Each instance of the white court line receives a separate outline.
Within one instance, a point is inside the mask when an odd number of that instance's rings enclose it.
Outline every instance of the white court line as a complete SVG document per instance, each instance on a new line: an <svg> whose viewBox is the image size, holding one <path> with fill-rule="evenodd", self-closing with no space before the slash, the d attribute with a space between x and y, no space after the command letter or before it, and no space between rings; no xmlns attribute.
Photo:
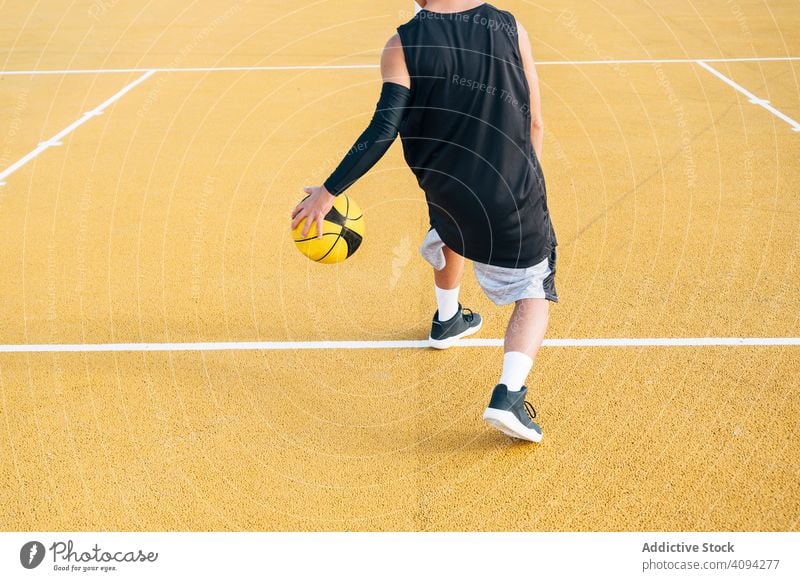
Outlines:
<svg viewBox="0 0 800 581"><path fill-rule="evenodd" d="M153 343L62 344L10 344L0 345L0 353L43 353L74 352L78 353L101 352L169 352L216 351L259 351L357 349L419 349L428 347L428 340L399 340L395 341L301 341L243 342ZM738 347L749 346L800 346L800 337L750 338L701 337L697 338L607 338L585 339L544 339L544 347L695 347L718 346ZM501 347L504 339L463 339L456 345L462 347Z"/></svg>
<svg viewBox="0 0 800 581"><path fill-rule="evenodd" d="M795 132L800 132L800 123L789 117L772 106L768 100L759 98L737 83L703 61L699 60L696 63L733 88L747 97L750 103L760 106L767 110L790 125Z"/></svg>
<svg viewBox="0 0 800 581"><path fill-rule="evenodd" d="M37 157L46 150L51 147L62 145L62 139L93 117L101 115L105 109L138 85L154 74L155 70L150 70L129 84L105 101L92 110L83 114L83 116L49 139L41 142L36 148L0 173L0 186L6 184L5 179L30 161Z"/></svg>
<svg viewBox="0 0 800 581"><path fill-rule="evenodd" d="M0 75L51 75L132 73L149 71L160 72L228 72L305 70L337 70L360 69L379 69L379 64L364 64L362 65L312 65L258 66L204 67L158 68L152 67L147 69L135 68L93 69L39 70L1 71ZM732 58L684 59L639 59L603 60L547 61L536 61L537 66L571 65L657 64L712 62L758 62L799 61L800 57L734 57Z"/></svg>
<svg viewBox="0 0 800 581"><path fill-rule="evenodd" d="M138 68L112 69L84 69L50 70L6 71L0 72L0 75L39 75L68 74L96 74L119 73L133 73L146 71L161 72L224 72L271 71L310 70L337 70L360 69L374 69L379 68L380 64L364 64L360 65L296 65L252 66L210 67L157 68L142 69Z"/></svg>

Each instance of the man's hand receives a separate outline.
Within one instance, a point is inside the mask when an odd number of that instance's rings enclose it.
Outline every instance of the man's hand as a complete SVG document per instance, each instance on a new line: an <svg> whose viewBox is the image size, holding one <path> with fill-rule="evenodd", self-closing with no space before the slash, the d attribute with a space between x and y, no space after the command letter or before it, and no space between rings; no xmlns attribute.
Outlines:
<svg viewBox="0 0 800 581"><path fill-rule="evenodd" d="M323 220L334 204L335 198L324 186L304 187L303 189L309 196L298 204L294 209L292 213L292 218L291 229L295 229L300 222L305 218L306 220L302 233L302 237L306 238L312 225L316 222L317 228L317 237L321 238L323 234Z"/></svg>

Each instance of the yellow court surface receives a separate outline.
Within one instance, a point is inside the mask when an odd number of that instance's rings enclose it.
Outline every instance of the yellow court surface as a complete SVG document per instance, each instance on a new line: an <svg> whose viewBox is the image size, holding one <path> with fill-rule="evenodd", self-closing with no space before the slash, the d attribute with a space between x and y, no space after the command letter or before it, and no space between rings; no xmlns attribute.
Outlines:
<svg viewBox="0 0 800 581"><path fill-rule="evenodd" d="M388 37L414 14L412 0L233 1L9 0L0 3L0 530L12 531L663 531L669 530L800 531L800 27L797 2L754 0L692 2L496 0L493 5L513 12L529 31L538 65L546 130L542 163L559 246L556 283L560 300L527 386L545 435L541 445L522 444L490 429L480 418L502 367L502 336L511 311L485 299L468 266L460 302L485 317L480 334L445 352L424 348L435 306L431 269L417 251L429 225L425 199L403 157L399 139L376 167L347 192L363 208L367 234L357 253L337 265L314 264L295 249L288 216L307 186L322 184L370 120L381 87L378 59Z"/></svg>

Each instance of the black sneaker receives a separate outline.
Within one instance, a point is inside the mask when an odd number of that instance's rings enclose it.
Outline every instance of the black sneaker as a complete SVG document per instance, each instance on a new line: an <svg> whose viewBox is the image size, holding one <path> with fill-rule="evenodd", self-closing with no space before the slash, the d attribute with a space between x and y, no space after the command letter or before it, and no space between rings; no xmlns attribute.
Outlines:
<svg viewBox="0 0 800 581"><path fill-rule="evenodd" d="M495 428L511 437L539 443L544 435L541 429L533 420L536 416L535 410L531 404L524 400L528 389L523 386L521 390L517 392L509 391L505 384L498 384L493 391L490 402L483 415L483 419Z"/></svg>
<svg viewBox="0 0 800 581"><path fill-rule="evenodd" d="M475 333L480 330L482 323L482 319L480 315L471 311L470 309L464 309L459 303L459 308L456 314L450 319L446 321L439 321L439 314L437 310L433 318L429 341L430 347L437 349L446 349L452 346L461 338Z"/></svg>

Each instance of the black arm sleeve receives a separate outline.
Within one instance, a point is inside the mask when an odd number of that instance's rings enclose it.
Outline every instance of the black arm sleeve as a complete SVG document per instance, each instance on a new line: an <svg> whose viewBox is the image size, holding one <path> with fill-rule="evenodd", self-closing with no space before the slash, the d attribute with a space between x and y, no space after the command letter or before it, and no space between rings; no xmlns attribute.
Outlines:
<svg viewBox="0 0 800 581"><path fill-rule="evenodd" d="M372 121L349 151L336 169L324 183L325 188L333 195L339 195L361 177L380 160L392 144L398 133L400 124L411 96L410 89L395 83L384 82Z"/></svg>

